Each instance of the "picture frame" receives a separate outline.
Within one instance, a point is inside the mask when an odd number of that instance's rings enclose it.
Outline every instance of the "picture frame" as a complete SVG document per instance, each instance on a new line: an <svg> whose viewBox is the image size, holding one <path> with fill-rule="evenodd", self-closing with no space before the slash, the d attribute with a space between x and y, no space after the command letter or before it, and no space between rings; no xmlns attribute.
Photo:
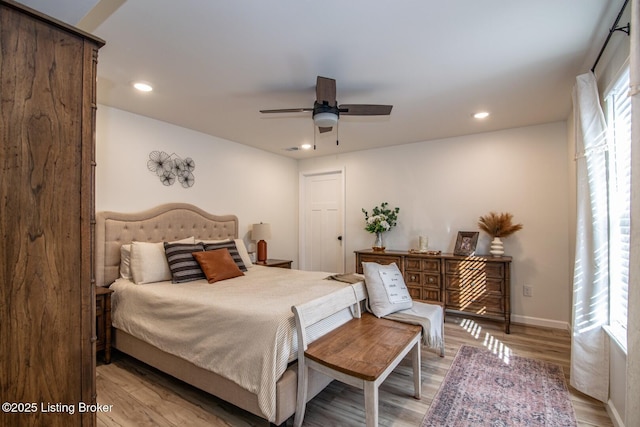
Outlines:
<svg viewBox="0 0 640 427"><path fill-rule="evenodd" d="M458 231L458 233L456 242L454 250L454 255L465 256L471 256L475 254L479 233L479 232Z"/></svg>

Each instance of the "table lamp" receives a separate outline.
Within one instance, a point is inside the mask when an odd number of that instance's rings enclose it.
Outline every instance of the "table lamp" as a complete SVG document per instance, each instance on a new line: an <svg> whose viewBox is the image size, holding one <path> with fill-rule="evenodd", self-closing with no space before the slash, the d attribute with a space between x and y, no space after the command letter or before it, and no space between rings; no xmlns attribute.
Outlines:
<svg viewBox="0 0 640 427"><path fill-rule="evenodd" d="M271 238L271 229L270 224L264 223L258 224L253 224L252 229L252 240L257 241L257 261L260 263L264 263L267 258L267 245L266 240Z"/></svg>

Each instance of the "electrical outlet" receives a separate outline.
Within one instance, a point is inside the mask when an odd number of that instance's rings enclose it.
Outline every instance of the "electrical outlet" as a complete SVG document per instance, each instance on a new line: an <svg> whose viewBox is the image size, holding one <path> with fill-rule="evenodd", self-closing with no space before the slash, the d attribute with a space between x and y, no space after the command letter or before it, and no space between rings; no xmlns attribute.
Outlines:
<svg viewBox="0 0 640 427"><path fill-rule="evenodd" d="M532 297L533 295L533 290L531 286L529 285L524 285L523 288L523 296L528 297Z"/></svg>

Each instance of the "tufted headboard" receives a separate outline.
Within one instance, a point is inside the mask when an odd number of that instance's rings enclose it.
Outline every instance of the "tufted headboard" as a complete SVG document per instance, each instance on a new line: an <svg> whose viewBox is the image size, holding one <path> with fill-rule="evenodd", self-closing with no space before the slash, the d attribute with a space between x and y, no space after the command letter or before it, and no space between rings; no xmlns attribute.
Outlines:
<svg viewBox="0 0 640 427"><path fill-rule="evenodd" d="M208 240L234 238L238 238L238 218L234 215L219 216L210 214L195 206L183 203L172 203L159 206L139 213L99 212L96 216L95 277L97 286L108 286L119 277L120 247L133 241L152 242L171 241L193 236L197 239Z"/></svg>

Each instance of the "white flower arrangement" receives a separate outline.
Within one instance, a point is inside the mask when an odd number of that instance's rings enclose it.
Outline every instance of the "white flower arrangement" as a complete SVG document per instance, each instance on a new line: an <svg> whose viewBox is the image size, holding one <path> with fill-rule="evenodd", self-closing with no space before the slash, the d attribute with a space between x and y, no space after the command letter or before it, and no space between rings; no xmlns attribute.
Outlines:
<svg viewBox="0 0 640 427"><path fill-rule="evenodd" d="M365 230L371 233L376 233L388 231L397 224L397 215L400 209L397 207L393 209L387 209L388 203L383 201L379 207L377 206L372 210L373 215L369 216L368 212L364 209L361 210L365 215L365 221L366 223Z"/></svg>

